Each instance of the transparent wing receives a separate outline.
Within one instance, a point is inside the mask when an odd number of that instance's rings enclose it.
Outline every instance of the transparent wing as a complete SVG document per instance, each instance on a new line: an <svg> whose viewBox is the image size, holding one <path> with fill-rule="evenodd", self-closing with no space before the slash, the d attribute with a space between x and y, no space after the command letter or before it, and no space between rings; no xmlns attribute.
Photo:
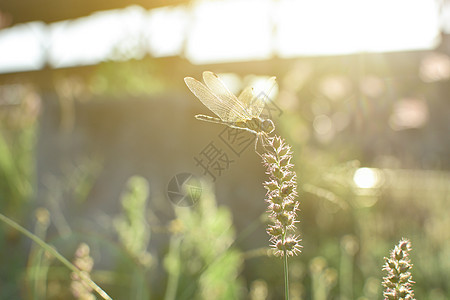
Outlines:
<svg viewBox="0 0 450 300"><path fill-rule="evenodd" d="M226 122L235 122L242 119L242 112L239 110L238 112L232 104L227 101L224 101L216 95L202 83L195 79L190 77L184 78L186 84L193 94L209 109L214 113L222 120Z"/></svg>
<svg viewBox="0 0 450 300"><path fill-rule="evenodd" d="M249 86L242 91L238 98L245 108L247 112L253 116L254 117L258 117L261 113L264 107L265 103L264 101L258 98L254 95L254 91L253 87Z"/></svg>
<svg viewBox="0 0 450 300"><path fill-rule="evenodd" d="M247 112L253 116L251 117L259 117L264 108L267 101L269 101L269 96L272 89L276 84L276 77L271 77L268 81L266 85L266 89L255 95L255 91L252 87L248 87L242 91L238 98L243 105Z"/></svg>
<svg viewBox="0 0 450 300"><path fill-rule="evenodd" d="M225 104L229 107L233 107L233 113L237 114L234 119L234 121L245 120L250 120L253 116L248 112L244 106L235 95L230 92L216 74L208 71L204 71L203 74L203 79L207 87Z"/></svg>

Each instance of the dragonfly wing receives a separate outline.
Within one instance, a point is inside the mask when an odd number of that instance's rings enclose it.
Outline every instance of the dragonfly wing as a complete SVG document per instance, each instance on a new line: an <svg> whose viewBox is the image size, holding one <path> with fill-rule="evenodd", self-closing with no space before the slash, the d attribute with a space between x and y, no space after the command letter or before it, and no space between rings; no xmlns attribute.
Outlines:
<svg viewBox="0 0 450 300"><path fill-rule="evenodd" d="M210 89L196 79L189 77L184 78L186 84L191 91L202 103L222 120L226 122L236 122L236 116L240 116L242 112L235 110L237 109L228 102L224 101L213 93Z"/></svg>
<svg viewBox="0 0 450 300"><path fill-rule="evenodd" d="M253 116L248 112L244 106L234 94L230 92L216 74L208 71L204 71L203 74L203 78L205 83L210 90L228 106L235 108L230 112L236 115L229 115L229 121L235 121L250 120Z"/></svg>
<svg viewBox="0 0 450 300"><path fill-rule="evenodd" d="M249 86L242 91L238 98L245 108L249 114L250 114L254 117L258 117L263 109L265 105L265 102L260 99L256 96L254 94L254 89L250 86Z"/></svg>
<svg viewBox="0 0 450 300"><path fill-rule="evenodd" d="M253 88L249 87L243 90L239 96L239 100L243 103L249 113L254 117L259 117L264 108L266 104L270 100L269 96L273 88L276 84L276 77L271 77L266 84L266 88L255 95L255 92Z"/></svg>

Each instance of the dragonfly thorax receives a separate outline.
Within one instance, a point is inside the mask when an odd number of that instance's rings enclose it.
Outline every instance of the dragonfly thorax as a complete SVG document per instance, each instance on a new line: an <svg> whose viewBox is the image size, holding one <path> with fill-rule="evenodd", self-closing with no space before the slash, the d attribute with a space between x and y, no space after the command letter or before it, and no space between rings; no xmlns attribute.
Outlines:
<svg viewBox="0 0 450 300"><path fill-rule="evenodd" d="M255 117L251 119L246 121L237 122L233 123L232 127L236 127L251 131L252 132L257 134L260 133L265 133L269 134L274 131L275 127L273 122L269 119L264 119L257 117Z"/></svg>
<svg viewBox="0 0 450 300"><path fill-rule="evenodd" d="M275 126L271 119L260 119L262 120L261 125L261 131L262 131L268 134L272 133L275 129Z"/></svg>

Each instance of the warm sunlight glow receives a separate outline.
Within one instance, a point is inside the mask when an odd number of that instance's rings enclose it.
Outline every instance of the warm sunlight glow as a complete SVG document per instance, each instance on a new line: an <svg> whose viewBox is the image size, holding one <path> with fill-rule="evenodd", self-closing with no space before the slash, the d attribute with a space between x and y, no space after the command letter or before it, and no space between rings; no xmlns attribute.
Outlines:
<svg viewBox="0 0 450 300"><path fill-rule="evenodd" d="M16 26L12 28L6 29L0 31L0 73L28 70L35 70L39 69L44 65L45 53L45 44L44 44L45 26L41 23L36 22Z"/></svg>
<svg viewBox="0 0 450 300"><path fill-rule="evenodd" d="M158 57L183 55L192 62L198 64L268 59L274 56L285 57L332 55L366 52L378 52L432 49L439 41L440 26L445 23L440 21L436 2L427 0L343 0L339 1L331 0L300 1L286 0L231 0L227 1L205 1L193 2L191 6L169 6L148 11L138 6L131 6L124 9L97 12L87 17L50 24L36 23L24 24L0 31L0 72L38 69L44 65L46 58L51 66L57 68L84 65L90 65L109 60L139 59L147 55Z"/></svg>
<svg viewBox="0 0 450 300"><path fill-rule="evenodd" d="M357 187L367 189L376 187L379 183L379 177L376 170L375 169L367 168L361 168L357 169L354 175L353 180Z"/></svg>
<svg viewBox="0 0 450 300"><path fill-rule="evenodd" d="M270 77L262 76L255 76L250 80L249 84L253 87L254 92L253 90L254 95L264 95L265 99L265 101L273 101L270 99L274 99L277 97L278 91L278 84L273 85L269 85L271 84L269 80Z"/></svg>
<svg viewBox="0 0 450 300"><path fill-rule="evenodd" d="M276 99L279 91L277 83L273 84L269 81L270 77L268 76L261 76L249 75L242 79L234 73L220 73L217 74L231 92L236 95L239 95L242 90L248 86L253 87L253 95L256 96L261 97L264 101L269 102L273 100L271 99Z"/></svg>
<svg viewBox="0 0 450 300"><path fill-rule="evenodd" d="M371 1L367 0L343 0L339 1L329 0L301 1L281 0L277 18L278 26L277 45L280 56L287 57L302 55L321 55L344 54L365 51L396 51L410 49L425 49L434 46L439 33L438 12L435 2L427 0L398 0L394 1L386 0Z"/></svg>
<svg viewBox="0 0 450 300"><path fill-rule="evenodd" d="M269 58L271 54L271 35L273 28L270 22L271 18L271 13L272 1L268 0L233 0L231 1L221 1L199 2L193 10L193 21L187 43L186 55L188 59L195 63L202 63L226 61L248 60Z"/></svg>
<svg viewBox="0 0 450 300"><path fill-rule="evenodd" d="M149 52L155 57L179 55L184 43L189 17L188 12L183 7L174 8L166 7L164 8L156 9L149 11L147 20L148 24L145 28L144 32L148 45Z"/></svg>
<svg viewBox="0 0 450 300"><path fill-rule="evenodd" d="M66 21L54 23L50 27L50 48L49 55L50 63L55 67L65 67L77 65L86 65L98 63L114 56L118 59L133 58L138 58L145 53L138 54L143 51L142 45L139 45L140 31L144 26L144 11L139 7L130 7L126 9L110 11L99 12L91 16L71 21ZM121 54L127 56L121 58Z"/></svg>

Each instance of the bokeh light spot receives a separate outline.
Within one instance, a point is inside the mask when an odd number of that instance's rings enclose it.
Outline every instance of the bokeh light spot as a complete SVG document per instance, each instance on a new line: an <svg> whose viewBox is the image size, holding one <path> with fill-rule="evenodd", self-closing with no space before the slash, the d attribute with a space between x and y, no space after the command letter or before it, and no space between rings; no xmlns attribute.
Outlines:
<svg viewBox="0 0 450 300"><path fill-rule="evenodd" d="M423 58L421 62L419 75L421 79L425 82L432 82L446 80L450 78L450 58L448 55L439 53L431 53Z"/></svg>
<svg viewBox="0 0 450 300"><path fill-rule="evenodd" d="M428 120L428 109L427 105L424 100L421 99L411 98L400 99L394 106L394 109L390 119L389 123L392 129L397 130L401 130L411 128L419 128L425 125Z"/></svg>
<svg viewBox="0 0 450 300"><path fill-rule="evenodd" d="M379 183L379 177L377 173L374 169L368 168L360 168L355 171L353 178L353 180L357 187L367 189L376 187Z"/></svg>

